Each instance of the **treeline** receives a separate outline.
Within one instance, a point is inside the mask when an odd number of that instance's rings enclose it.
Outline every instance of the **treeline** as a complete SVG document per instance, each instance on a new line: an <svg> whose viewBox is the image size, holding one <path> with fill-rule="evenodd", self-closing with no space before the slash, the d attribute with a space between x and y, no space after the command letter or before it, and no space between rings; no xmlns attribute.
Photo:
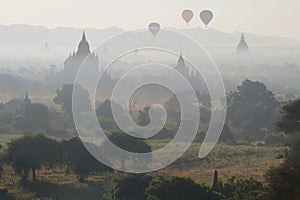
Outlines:
<svg viewBox="0 0 300 200"><path fill-rule="evenodd" d="M265 185L253 179L239 180L232 177L225 182L220 181L219 187L218 191L213 191L207 186L199 184L194 181L190 178L142 175L127 175L119 177L112 184L106 183L113 186L108 188L107 194L102 198L111 199L166 200L170 199L175 200L190 199L225 199L238 200L242 199L269 200L284 200L299 199L300 195L300 142L295 141L290 146L290 150L281 155L282 162L279 166L271 168L266 172L265 177L267 183ZM106 167L96 160L85 148L81 141L77 138L58 141L45 136L38 133L38 135L26 135L7 144L1 152L1 165L6 164L11 166L17 174L19 174L22 180L28 180L31 174L32 180L36 179L36 171L44 167L52 168L55 167L63 167L67 171L71 171L77 175L79 181L83 181L90 173L113 173L111 169ZM288 134L300 132L300 98L282 107L282 117L277 121L276 126L278 130ZM108 139L123 149L135 152L147 152L152 149L142 140L139 141L128 139L128 135L120 133L114 133L109 136ZM130 158L124 158L120 154L117 159L125 161ZM108 151L103 153L110 156Z"/></svg>
<svg viewBox="0 0 300 200"><path fill-rule="evenodd" d="M233 177L224 182L220 181L219 186L219 190L215 191L209 186L195 182L193 179L184 177L164 176L156 174L148 175L144 174L136 175L116 172L102 164L91 155L84 146L80 139L76 137L68 140L63 140L59 141L48 137L42 134L27 135L9 142L6 147L2 149L1 164L9 165L20 178L22 182L38 180L37 171L43 168L52 169L55 174L55 168L61 168L65 170L66 176L70 173L76 173L79 182L83 182L88 175L108 175L114 173L114 179L105 183L108 187L101 199L106 200L118 199L121 200L125 199L138 200L179 200L186 199L193 200L204 199L211 200L230 199L234 200L243 199L256 199L262 195L263 188L263 184L253 179L238 180ZM150 150L146 144L138 149L134 147L133 141L129 142L127 136L116 133L110 137L111 141L118 144L121 148L130 150L135 152L140 151ZM9 170L7 166L3 168Z"/></svg>
<svg viewBox="0 0 300 200"><path fill-rule="evenodd" d="M221 181L219 191L214 191L211 187L204 184L197 183L196 181L188 177L166 176L159 175L153 176L141 174L137 175L121 175L113 180L111 185L112 185L102 199L105 200L123 200L127 199L134 200L197 200L201 199L206 200L219 200L223 199L232 200L240 200L244 199L255 200L263 198L264 188L262 183L253 179L237 179L233 177L228 178L225 182Z"/></svg>
<svg viewBox="0 0 300 200"><path fill-rule="evenodd" d="M59 141L48 137L43 134L38 134L34 135L27 135L8 143L2 152L1 161L1 165L5 164L11 166L15 172L20 176L22 180L29 180L30 173L33 181L37 178L36 171L42 168L53 168L57 167L64 168L67 172L71 171L78 175L78 180L83 181L88 174L94 172L111 172L111 169L103 165L90 154L84 146L80 139L76 137L68 140Z"/></svg>
<svg viewBox="0 0 300 200"><path fill-rule="evenodd" d="M255 141L262 141L261 144L272 145L279 145L287 141L293 140L293 136L283 137L279 130L274 128L274 124L281 116L281 107L288 102L279 102L274 95L263 83L245 80L238 87L236 91L229 92L227 95L227 109L226 124L223 131L225 136L221 138L223 142L231 144L238 143L249 144ZM68 138L76 135L72 114L72 94L74 85L64 85L57 93L53 100L55 107L48 107L42 104L33 102L25 106L22 99L13 99L5 103L0 103L0 133L44 132L52 136ZM176 97L174 95L163 104L168 114L166 125L160 134L151 139L168 139L173 138L180 121L180 107ZM107 132L119 131L119 130L112 116L111 105L114 104L120 113L124 112L122 105L107 100L97 105L96 113L101 127ZM197 93L198 99L198 107L201 114L199 131L197 141L201 141L205 134L211 117L211 100L209 95L205 93ZM149 105L142 109L137 109L131 104L131 116L138 125L145 126L150 122L149 113ZM82 111L89 112L91 111L88 92L77 84L78 90L78 96L81 100L81 107Z"/></svg>

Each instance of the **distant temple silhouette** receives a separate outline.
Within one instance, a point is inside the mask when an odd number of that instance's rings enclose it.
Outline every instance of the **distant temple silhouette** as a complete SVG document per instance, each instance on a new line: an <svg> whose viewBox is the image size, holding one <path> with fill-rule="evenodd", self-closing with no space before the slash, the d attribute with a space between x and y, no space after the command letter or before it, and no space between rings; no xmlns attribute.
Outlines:
<svg viewBox="0 0 300 200"><path fill-rule="evenodd" d="M236 49L236 53L239 54L250 54L249 48L247 43L245 39L244 33L242 33L239 44L238 45Z"/></svg>
<svg viewBox="0 0 300 200"><path fill-rule="evenodd" d="M86 38L85 32L83 32L82 38L78 46L78 51L74 52L65 60L64 64L64 68L62 72L62 78L64 83L74 83L75 78L78 71L80 67L83 63L84 60L85 62L84 66L89 66L84 68L84 75L88 77L98 75L99 72L98 69L99 60L98 62L98 56L93 53L91 53L89 44Z"/></svg>
<svg viewBox="0 0 300 200"><path fill-rule="evenodd" d="M61 71L57 71L56 67L52 66L46 78L46 81L49 86L60 87L65 84L74 84L76 76L81 66L83 67L80 76L89 83L86 83L89 85L98 78L100 74L99 69L99 61L98 56L93 52L91 52L89 43L88 43L85 32L83 30L82 38L78 45L78 48L76 52L74 50L64 62L64 67ZM114 83L111 78L110 74L105 71L102 78L107 85Z"/></svg>
<svg viewBox="0 0 300 200"><path fill-rule="evenodd" d="M48 52L50 50L49 46L47 42L45 42L45 44L43 48L43 52Z"/></svg>
<svg viewBox="0 0 300 200"><path fill-rule="evenodd" d="M26 92L25 97L23 101L23 105L27 105L31 103L31 99L29 97L28 92Z"/></svg>
<svg viewBox="0 0 300 200"><path fill-rule="evenodd" d="M27 91L26 93L21 106L18 110L17 108L17 113L20 113L24 112L27 105L31 104L31 98L30 100L29 96Z"/></svg>
<svg viewBox="0 0 300 200"><path fill-rule="evenodd" d="M66 84L73 84L75 80L77 73L82 65L83 69L80 75L83 80L89 82L86 86L89 88L96 80L97 82L101 72L102 74L101 78L99 81L99 85L101 85L104 90L108 91L113 88L116 83L118 78L116 77L113 79L109 71L105 70L99 70L99 65L106 65L105 57L108 57L108 51L106 45L103 50L103 55L99 55L104 60L99 61L98 55L90 51L90 46L87 40L86 34L87 33L83 32L81 40L78 45L78 48L76 52L74 50L64 62L64 68L60 71L57 70L56 66L51 66L48 74L46 80L47 85L55 88L59 88ZM201 91L206 90L206 85L198 72L189 64L185 60L181 52L178 60L174 68L176 70L184 76L188 80L195 91ZM169 74L163 78L171 78L174 74ZM186 90L186 88L182 88L181 90Z"/></svg>
<svg viewBox="0 0 300 200"><path fill-rule="evenodd" d="M195 90L203 90L203 88L205 88L204 84L201 78L200 74L198 74L196 70L192 68L189 68L186 64L181 51L179 58L177 62L177 64L174 69L176 70L184 76L189 82L194 89Z"/></svg>

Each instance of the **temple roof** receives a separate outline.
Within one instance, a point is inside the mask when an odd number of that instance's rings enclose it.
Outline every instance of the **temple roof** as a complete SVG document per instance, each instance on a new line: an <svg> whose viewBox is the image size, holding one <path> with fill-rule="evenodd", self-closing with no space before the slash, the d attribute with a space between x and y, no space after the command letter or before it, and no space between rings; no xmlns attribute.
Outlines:
<svg viewBox="0 0 300 200"><path fill-rule="evenodd" d="M79 44L78 46L78 50L76 54L81 55L88 55L90 53L90 49L89 44L87 41L86 36L84 30L83 32L82 39Z"/></svg>
<svg viewBox="0 0 300 200"><path fill-rule="evenodd" d="M24 105L30 104L31 102L31 101L28 95L28 93L27 91L24 99L23 102Z"/></svg>
<svg viewBox="0 0 300 200"><path fill-rule="evenodd" d="M239 44L238 44L236 52L238 53L243 52L247 52L247 53L249 52L249 48L247 43L245 39L244 33L242 33Z"/></svg>

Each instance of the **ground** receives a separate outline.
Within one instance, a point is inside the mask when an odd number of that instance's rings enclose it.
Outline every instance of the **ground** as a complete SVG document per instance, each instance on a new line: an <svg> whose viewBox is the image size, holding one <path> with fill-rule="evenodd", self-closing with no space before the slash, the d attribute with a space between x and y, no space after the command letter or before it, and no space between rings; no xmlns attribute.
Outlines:
<svg viewBox="0 0 300 200"><path fill-rule="evenodd" d="M286 147L249 146L244 145L232 146L221 144L217 144L211 153L205 158L201 160L197 157L201 144L193 144L187 152L177 161L170 166L158 172L151 173L154 175L158 173L163 174L181 176L188 176L193 178L198 182L210 186L213 180L213 175L216 168L219 172L219 178L225 181L228 177L235 176L238 178L248 178L252 177L260 181L264 182L264 172L271 167L279 164L282 160L275 158L285 151ZM15 199L26 200L41 199L45 200L56 199L72 199L76 200L83 199L87 200L92 199L100 199L101 197L111 184L113 177L118 176L118 173L101 175L90 175L84 183L79 183L74 174L65 174L65 170L60 168L52 169L42 169L37 172L37 181L31 181L23 183L19 181L19 177L15 175L11 168L4 166L5 172L0 180L0 199ZM157 140L148 142L155 149L161 147L168 141ZM0 140L3 144L18 136L1 135Z"/></svg>

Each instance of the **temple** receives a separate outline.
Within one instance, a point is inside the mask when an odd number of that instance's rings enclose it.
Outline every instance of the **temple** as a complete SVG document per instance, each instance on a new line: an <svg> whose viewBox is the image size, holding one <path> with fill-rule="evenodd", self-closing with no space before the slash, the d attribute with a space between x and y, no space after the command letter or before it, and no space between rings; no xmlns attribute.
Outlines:
<svg viewBox="0 0 300 200"><path fill-rule="evenodd" d="M28 92L26 92L25 97L23 101L23 106L27 105L31 103L31 99L29 97Z"/></svg>
<svg viewBox="0 0 300 200"><path fill-rule="evenodd" d="M27 91L26 93L21 106L20 109L17 110L18 113L20 113L24 112L27 105L31 104L31 98L30 100L29 96Z"/></svg>
<svg viewBox="0 0 300 200"><path fill-rule="evenodd" d="M236 49L236 53L239 54L248 54L250 53L248 45L245 39L244 33L242 33L239 44L238 45Z"/></svg>
<svg viewBox="0 0 300 200"><path fill-rule="evenodd" d="M176 70L184 76L189 82L194 89L195 91L199 91L203 89L204 88L203 85L202 79L200 78L200 74L198 74L196 70L193 68L192 67L190 68L187 66L183 57L182 52L181 52L178 60L176 65L174 69Z"/></svg>
<svg viewBox="0 0 300 200"><path fill-rule="evenodd" d="M98 69L99 60L98 62L98 56L91 52L89 44L86 38L85 32L83 32L82 38L78 46L78 47L77 51L72 53L65 61L64 64L64 68L62 72L62 78L64 83L74 83L75 78L78 71L80 67L83 63L84 61L84 67L83 71L84 75L88 77L98 75L99 72Z"/></svg>

